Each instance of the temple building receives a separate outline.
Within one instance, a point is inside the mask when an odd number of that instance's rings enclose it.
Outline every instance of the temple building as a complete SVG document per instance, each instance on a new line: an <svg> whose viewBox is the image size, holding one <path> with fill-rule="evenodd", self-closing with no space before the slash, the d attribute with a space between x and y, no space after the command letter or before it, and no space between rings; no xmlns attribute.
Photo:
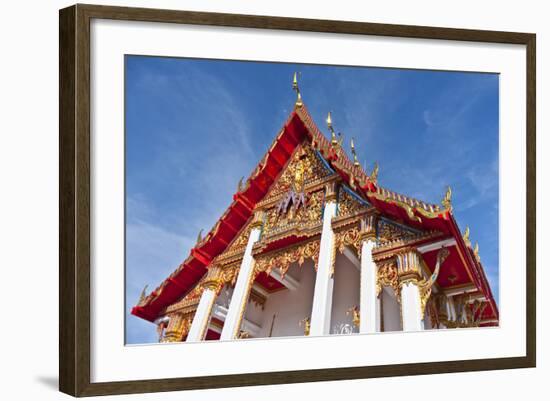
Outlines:
<svg viewBox="0 0 550 401"><path fill-rule="evenodd" d="M239 182L231 204L204 238L200 235L189 255L177 269L149 294L143 292L132 314L155 324L160 342L171 342L343 334L495 326L499 323L498 310L481 263L477 244L472 246L468 227L462 234L453 215L450 187L439 206L393 192L378 184L378 165L368 174L358 162L353 142L348 156L333 128L330 112L327 118L330 140L324 135L313 121L302 99L295 75L293 85L297 95L293 110L262 159L247 180Z"/></svg>

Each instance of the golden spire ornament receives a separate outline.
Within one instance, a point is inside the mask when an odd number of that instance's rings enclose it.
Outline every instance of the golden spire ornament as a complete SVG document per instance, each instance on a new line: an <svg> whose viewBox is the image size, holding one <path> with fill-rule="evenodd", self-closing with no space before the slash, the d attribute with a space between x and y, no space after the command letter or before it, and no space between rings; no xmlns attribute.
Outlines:
<svg viewBox="0 0 550 401"><path fill-rule="evenodd" d="M463 239L467 246L471 246L471 243L469 238L470 234L470 229L467 225L465 231L463 235Z"/></svg>
<svg viewBox="0 0 550 401"><path fill-rule="evenodd" d="M451 203L452 191L450 186L448 186L444 197L441 203L445 209L450 210L452 206Z"/></svg>
<svg viewBox="0 0 550 401"><path fill-rule="evenodd" d="M243 188L243 183L244 177L245 176L241 177L238 183L237 192L241 192Z"/></svg>
<svg viewBox="0 0 550 401"><path fill-rule="evenodd" d="M476 242L475 246L473 251L476 258L478 262L480 261L479 250L479 244Z"/></svg>
<svg viewBox="0 0 550 401"><path fill-rule="evenodd" d="M379 170L379 166L378 162L375 162L375 165L372 172L371 173L369 177L370 181L376 183L378 175Z"/></svg>
<svg viewBox="0 0 550 401"><path fill-rule="evenodd" d="M331 133L331 144L335 147L338 143L335 132L333 128L332 123L331 113L329 110L326 120L327 126Z"/></svg>
<svg viewBox="0 0 550 401"><path fill-rule="evenodd" d="M145 301L147 288L148 288L148 284L144 286L143 290L142 290L139 298L138 305L143 303Z"/></svg>
<svg viewBox="0 0 550 401"><path fill-rule="evenodd" d="M295 104L296 107L301 107L303 104L301 95L300 90L298 84L297 75L299 74L296 72L294 72L292 88L297 94L297 98Z"/></svg>
<svg viewBox="0 0 550 401"><path fill-rule="evenodd" d="M203 238L202 235L203 229L200 229L200 230L197 237L197 243L198 243L202 242Z"/></svg>
<svg viewBox="0 0 550 401"><path fill-rule="evenodd" d="M357 158L356 150L355 147L354 140L355 139L351 138L351 151L353 156L354 162L355 163L353 163L355 167L360 167L360 164Z"/></svg>

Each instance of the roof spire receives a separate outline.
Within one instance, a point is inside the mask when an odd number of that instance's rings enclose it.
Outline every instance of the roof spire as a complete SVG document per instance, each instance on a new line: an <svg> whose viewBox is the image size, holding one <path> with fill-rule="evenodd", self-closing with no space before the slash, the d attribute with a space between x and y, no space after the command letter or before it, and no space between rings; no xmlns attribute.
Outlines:
<svg viewBox="0 0 550 401"><path fill-rule="evenodd" d="M471 243L469 238L470 234L470 229L467 225L465 231L463 235L463 239L467 246L471 246Z"/></svg>
<svg viewBox="0 0 550 401"><path fill-rule="evenodd" d="M139 299L138 304L140 304L144 302L146 298L146 292L148 287L148 283L147 285L145 285L142 291L141 291Z"/></svg>
<svg viewBox="0 0 550 401"><path fill-rule="evenodd" d="M352 136L351 141L351 150L354 160L354 166L356 167L360 167L360 164L357 158L356 150L355 147L354 143L354 139Z"/></svg>
<svg viewBox="0 0 550 401"><path fill-rule="evenodd" d="M338 143L335 132L333 128L332 123L331 112L329 111L326 119L327 125L331 133L331 144L335 147Z"/></svg>
<svg viewBox="0 0 550 401"><path fill-rule="evenodd" d="M476 258L478 262L480 262L479 249L479 244L476 242L475 246L473 251Z"/></svg>
<svg viewBox="0 0 550 401"><path fill-rule="evenodd" d="M197 237L197 244L201 242L202 242L203 238L202 235L203 229L200 229L200 230Z"/></svg>
<svg viewBox="0 0 550 401"><path fill-rule="evenodd" d="M444 197L441 203L445 209L450 210L452 206L451 203L452 191L450 186L448 186Z"/></svg>
<svg viewBox="0 0 550 401"><path fill-rule="evenodd" d="M373 170L370 175L369 178L371 182L376 183L379 170L379 166L378 162L375 162L375 166L374 166Z"/></svg>
<svg viewBox="0 0 550 401"><path fill-rule="evenodd" d="M297 78L298 74L297 72L294 72L292 88L297 94L297 98L295 103L295 107L301 107L303 104L301 95L299 87Z"/></svg>

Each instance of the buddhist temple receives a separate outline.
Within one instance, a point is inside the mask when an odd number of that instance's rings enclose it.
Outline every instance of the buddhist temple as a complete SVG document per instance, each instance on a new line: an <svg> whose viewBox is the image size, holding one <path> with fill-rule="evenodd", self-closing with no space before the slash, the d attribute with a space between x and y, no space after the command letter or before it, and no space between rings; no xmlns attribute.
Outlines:
<svg viewBox="0 0 550 401"><path fill-rule="evenodd" d="M206 235L199 235L187 258L156 288L147 294L145 289L131 314L153 323L150 330L157 330L159 342L189 342L289 336L314 336L499 326L499 313L480 259L478 246L470 243L470 230L460 231L453 213L451 188L442 191L441 205L431 204L386 189L378 183L378 165L367 173L357 160L355 145L351 141L351 157L346 153L342 139L335 133L330 112L326 120L329 137L325 136L313 121L303 100L295 74L293 84L296 95L295 107L247 181L235 179L236 191L229 206Z"/></svg>

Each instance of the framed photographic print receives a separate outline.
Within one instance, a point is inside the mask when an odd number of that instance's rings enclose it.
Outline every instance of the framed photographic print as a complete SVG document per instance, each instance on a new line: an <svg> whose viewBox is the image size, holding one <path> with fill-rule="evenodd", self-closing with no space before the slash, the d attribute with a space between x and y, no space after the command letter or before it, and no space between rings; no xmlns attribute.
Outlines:
<svg viewBox="0 0 550 401"><path fill-rule="evenodd" d="M76 5L60 11L60 391L76 396L130 393L531 367L535 366L535 41L534 34L85 5Z"/></svg>

